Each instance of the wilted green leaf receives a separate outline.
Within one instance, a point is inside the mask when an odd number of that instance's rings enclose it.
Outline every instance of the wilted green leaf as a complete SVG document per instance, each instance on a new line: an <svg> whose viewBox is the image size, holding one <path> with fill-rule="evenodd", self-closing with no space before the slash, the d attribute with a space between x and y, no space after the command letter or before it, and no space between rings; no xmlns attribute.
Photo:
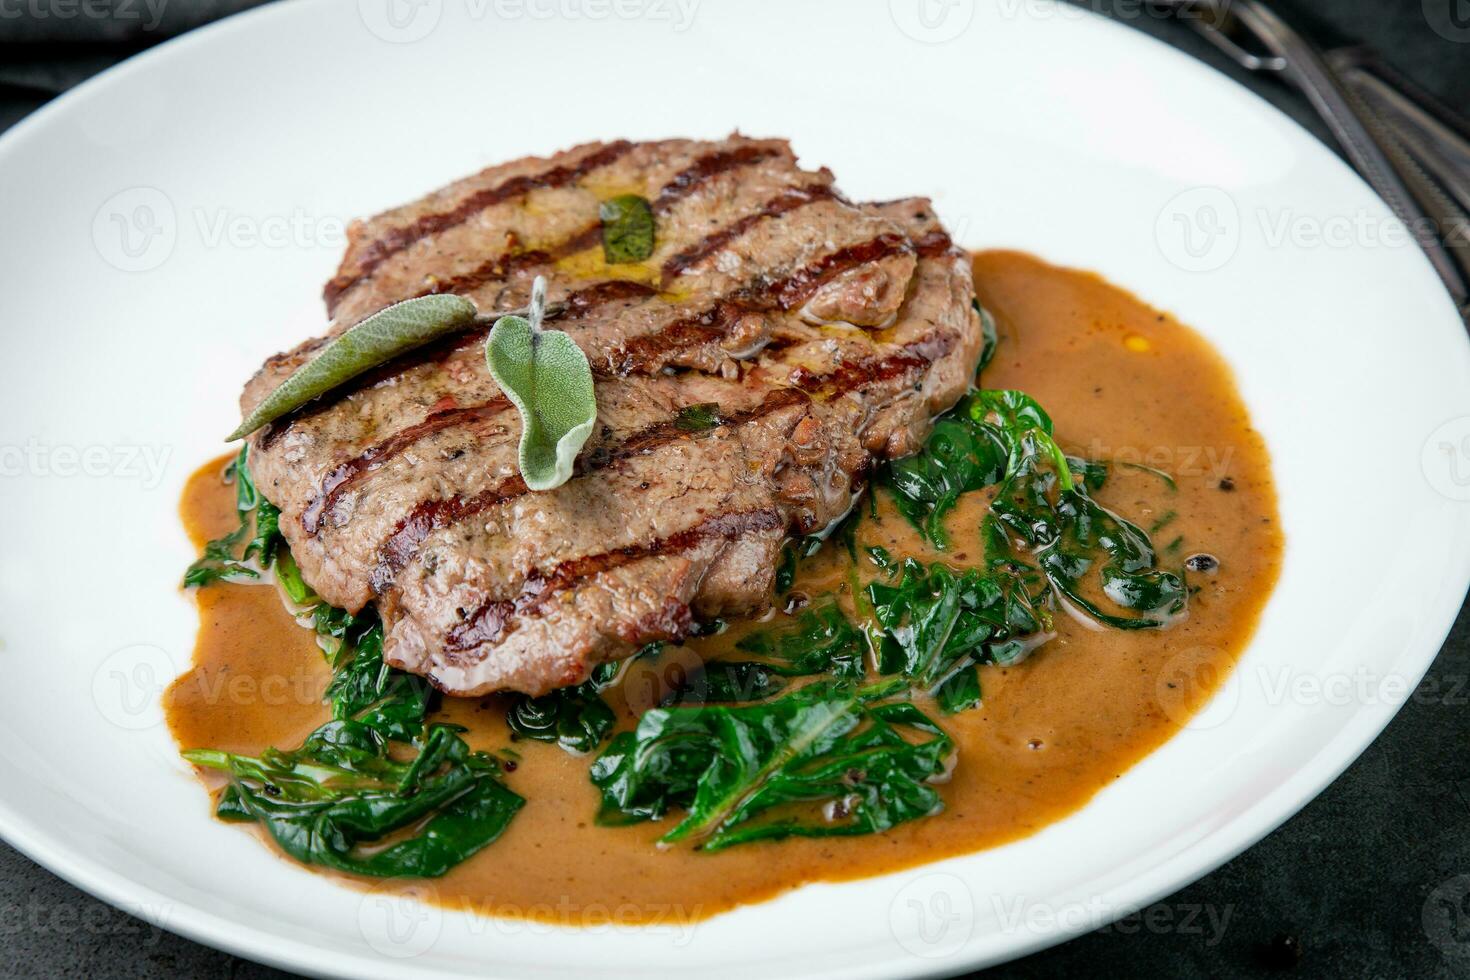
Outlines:
<svg viewBox="0 0 1470 980"><path fill-rule="evenodd" d="M609 264L642 262L651 256L654 250L655 236L654 216L649 202L638 195L626 194L601 202L600 213L605 261Z"/></svg>
<svg viewBox="0 0 1470 980"><path fill-rule="evenodd" d="M432 295L399 302L371 315L329 343L310 361L300 367L257 406L226 439L231 441L245 436L359 375L396 357L442 336L463 329L475 321L476 308L470 301L454 295Z"/></svg>
<svg viewBox="0 0 1470 980"><path fill-rule="evenodd" d="M707 706L660 708L646 712L635 731L618 734L592 767L592 781L602 792L601 822L617 824L658 818L672 808L683 808L685 818L661 838L664 842L697 841L706 852L758 840L859 835L884 831L900 823L938 813L944 804L933 782L946 773L954 742L915 707L907 702L877 703L894 690L889 686L860 690L845 682L824 682L807 686L775 700L735 707Z"/></svg>
<svg viewBox="0 0 1470 980"><path fill-rule="evenodd" d="M591 369L585 355L565 332L540 329L545 303L545 280L538 276L534 288L529 318L505 315L495 323L486 345L487 362L493 377L521 414L522 430L519 446L519 468L527 487L536 492L553 489L571 478L576 455L589 437L596 419L596 400Z"/></svg>

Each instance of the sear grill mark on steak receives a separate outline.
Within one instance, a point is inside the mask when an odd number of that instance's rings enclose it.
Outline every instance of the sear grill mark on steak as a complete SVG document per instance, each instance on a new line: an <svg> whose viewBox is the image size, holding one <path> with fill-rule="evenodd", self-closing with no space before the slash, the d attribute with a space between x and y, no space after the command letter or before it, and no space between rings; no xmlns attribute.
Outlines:
<svg viewBox="0 0 1470 980"><path fill-rule="evenodd" d="M599 245L603 234L600 222L585 225L582 230L559 244L542 249L505 253L475 268L471 272L436 281L416 295L471 292L491 282L508 278L516 273L552 265L557 261ZM651 206L656 214L666 214L678 203L714 177L738 167L755 165L776 155L771 149L759 146L743 146L733 151L721 151L705 155L665 184Z"/></svg>
<svg viewBox="0 0 1470 980"><path fill-rule="evenodd" d="M573 321L584 317L603 305L624 300L640 300L654 298L658 291L644 283L628 280L608 280L574 291L566 296L563 310L550 316L552 321Z"/></svg>
<svg viewBox="0 0 1470 980"><path fill-rule="evenodd" d="M663 187L658 195L651 203L652 210L657 214L666 214L680 201L687 197L714 177L737 168L753 166L771 159L779 154L769 146L747 144L730 149L719 149L699 157L694 164L678 173Z"/></svg>
<svg viewBox="0 0 1470 980"><path fill-rule="evenodd" d="M736 321L746 314L777 311L786 312L808 299L821 286L846 271L897 254L914 251L908 238L895 234L884 234L870 240L829 253L813 264L779 280L752 284L721 300L703 312L677 321L658 333L634 339L608 355L608 371L619 376L648 372L666 367L673 356L692 347L721 340Z"/></svg>
<svg viewBox="0 0 1470 980"><path fill-rule="evenodd" d="M324 479L303 513L301 523L307 534L316 535L324 515L332 510L335 502L358 482L396 456L430 435L448 428L494 418L511 408L511 402L504 396L498 396L484 403L466 407L452 407L432 413L424 421L406 428L338 466Z"/></svg>
<svg viewBox="0 0 1470 980"><path fill-rule="evenodd" d="M323 293L330 313L343 293L368 276L389 257L406 249L417 241L466 221L493 204L526 194L535 189L560 187L583 178L595 170L607 166L634 148L629 141L617 141L592 152L575 165L560 165L540 174L518 176L473 194L450 210L426 214L408 225L392 229L366 246L353 273L340 273L330 281Z"/></svg>
<svg viewBox="0 0 1470 980"><path fill-rule="evenodd" d="M678 440L699 438L722 427L748 424L817 396L827 399L837 398L862 386L920 372L954 348L960 338L949 332L926 337L882 358L844 364L828 374L817 374L800 367L790 372L790 388L776 388L754 409L714 416L710 430L691 432L679 426L678 416L637 433L613 448L595 450L576 462L576 476L584 476L634 456L651 453ZM518 475L472 497L422 500L395 528L393 534L380 546L372 580L374 594L383 595L392 585L395 576L414 558L428 534L460 523L530 492ZM866 469L866 455L860 465Z"/></svg>
<svg viewBox="0 0 1470 980"><path fill-rule="evenodd" d="M494 187L473 194L451 210L423 216L406 227L392 229L365 247L356 272L337 276L326 287L325 296L330 314L342 294L370 275L385 260L422 239L459 224L495 204L545 188L557 188L576 181L624 156L634 145L620 142L592 154L575 166L560 165L538 176L512 178ZM469 292L495 280L547 264L600 244L601 222L593 222L559 244L542 249L506 252L466 273L435 282L415 295ZM705 154L666 183L651 204L656 214L664 214L716 176L740 167L752 166L773 158L777 152L768 146L744 145Z"/></svg>
<svg viewBox="0 0 1470 980"><path fill-rule="evenodd" d="M922 371L954 349L961 339L953 333L945 332L934 334L912 343L885 357L861 362L846 362L830 373L816 374L803 367L798 367L791 372L788 380L794 386L808 393L830 399L855 391L867 384L890 381L895 378Z"/></svg>
<svg viewBox="0 0 1470 980"><path fill-rule="evenodd" d="M490 327L474 326L463 332L451 335L404 354L352 380L278 420L265 430L262 437L262 448L270 446L295 423L329 412L343 400L358 392L385 384L395 384L414 368L441 363L453 356L483 346L488 336ZM624 280L609 280L572 292L562 302L561 308L546 315L546 322L562 322L576 320L602 305L623 300L645 299L657 295L656 290L639 282ZM425 433L438 430L430 427Z"/></svg>
<svg viewBox="0 0 1470 980"><path fill-rule="evenodd" d="M689 549L702 541L713 538L728 539L754 531L782 529L786 525L782 516L775 508L714 516L693 527L652 543L621 548L560 563L548 575L532 574L516 599L488 601L467 615L464 622L450 631L444 642L445 650L457 653L500 640L516 626L514 617L534 613L552 598L580 581L640 560ZM692 626L692 616L687 615L688 604L680 603L687 613L672 618ZM684 635L670 635L659 639L681 639Z"/></svg>
<svg viewBox="0 0 1470 980"><path fill-rule="evenodd" d="M429 287L417 293L414 297L438 294L468 294L492 282L506 280L517 274L521 274L546 266L553 265L556 261L591 247L601 240L601 225L590 225L571 238L549 250L509 251L483 263L470 272L434 280Z"/></svg>
<svg viewBox="0 0 1470 980"><path fill-rule="evenodd" d="M512 625L512 614L533 612L557 593L572 587L580 580L642 558L685 549L706 537L727 537L753 530L784 527L776 510L769 510L714 517L697 527L649 545L627 547L562 563L546 575L534 572L515 600L486 601L445 637L445 649L456 653L484 643L498 641ZM838 397L868 382L887 379L928 366L951 347L956 338L947 333L926 343L934 357L907 350L872 363L844 365L842 369L829 375L797 377L800 390L819 392L826 397ZM681 436L689 436L672 420L638 435L601 461L594 460L588 471L640 452L649 452ZM805 399L798 389L778 389L758 410L718 420L716 424L744 424ZM477 508L472 505L456 514L456 520L466 519L477 511L512 498L508 493Z"/></svg>
<svg viewBox="0 0 1470 980"><path fill-rule="evenodd" d="M282 509L281 525L307 581L330 603L355 611L374 601L385 625L385 659L461 696L508 689L537 694L584 679L596 663L628 655L650 639L682 638L699 619L753 612L769 605L776 558L786 535L820 530L849 510L875 462L916 451L933 422L970 384L982 343L967 263L924 200L856 206L837 193L830 172L801 170L785 142L737 137L710 143L683 141L583 146L548 160L528 159L496 167L353 228L332 336L363 314L428 289L466 294L485 310L524 304L533 272L548 275L555 322L587 353L597 380L598 424L567 484L546 493L529 493L516 469L520 423L483 363L484 328L472 328L385 365L252 437L251 467L260 490ZM654 256L616 280L594 256L598 199L634 190L653 202L658 224ZM320 347L321 338L269 359L241 396L246 411ZM613 159L594 175L565 175L608 153ZM423 237L385 252L407 229L424 231ZM555 170L560 187L529 187ZM718 406L683 418L681 408Z"/></svg>
<svg viewBox="0 0 1470 980"><path fill-rule="evenodd" d="M743 216L729 226L709 235L694 246L667 259L661 269L661 279L665 286L686 271L724 248L759 222L784 215L813 203L826 200L848 203L828 184L814 184L787 191L768 201L758 210Z"/></svg>
<svg viewBox="0 0 1470 980"><path fill-rule="evenodd" d="M939 233L944 245L935 251L938 240L925 241L923 252L898 235L885 235L822 257L819 261L778 281L751 283L699 313L674 322L657 333L637 338L620 350L609 353L604 364L593 363L594 371L604 376L625 376L662 370L678 354L701 344L718 342L743 315L765 311L786 311L810 296L815 289L846 270L910 249L931 257L949 249L949 236ZM395 381L413 367L437 362L484 343L490 328L478 327L409 352L276 422L265 434L269 444L298 419L319 414L357 390ZM659 291L643 283L629 280L605 280L567 294L560 310L546 317L551 322L575 321L607 303L655 298ZM807 196L801 203L840 197L833 194ZM762 213L749 216L757 219L770 216ZM723 236L719 231L704 241ZM304 525L313 534L315 525ZM795 207L774 213L788 213Z"/></svg>
<svg viewBox="0 0 1470 980"><path fill-rule="evenodd" d="M483 263L470 272L433 280L429 286L404 299L437 294L467 294L487 284L541 268L598 244L601 237L601 224L593 224L551 250L509 251ZM760 221L782 216L804 206L822 201L849 203L828 184L815 183L779 194L752 213L744 215L729 226L710 233L692 247L664 262L662 284L721 250ZM273 441L297 421L317 415L348 395L395 379L416 366L437 362L484 341L489 329L480 328L401 356L277 421L266 432L266 440ZM772 158L772 150L756 147L742 147L739 151L711 153L674 177L659 195L656 210L665 213L678 201L712 178L737 166L748 166ZM656 296L658 291L637 281L609 280L573 292L563 301L566 309L548 319L582 316L603 303ZM299 360L319 349L329 338L323 337L302 346L295 353ZM277 355L267 361L267 367L284 362L289 355Z"/></svg>
<svg viewBox="0 0 1470 980"><path fill-rule="evenodd" d="M525 482L517 475L474 497L423 501L395 528L394 532L379 550L379 560L372 579L374 593L381 595L391 586L394 576L415 556L418 547L431 532L452 526L514 499L528 492ZM704 437L722 427L745 425L810 399L804 389L794 388L776 388L754 409L715 416L709 429L692 432L680 426L679 415L638 432L614 447L592 451L576 462L575 475L584 476L637 455L647 454L676 441Z"/></svg>

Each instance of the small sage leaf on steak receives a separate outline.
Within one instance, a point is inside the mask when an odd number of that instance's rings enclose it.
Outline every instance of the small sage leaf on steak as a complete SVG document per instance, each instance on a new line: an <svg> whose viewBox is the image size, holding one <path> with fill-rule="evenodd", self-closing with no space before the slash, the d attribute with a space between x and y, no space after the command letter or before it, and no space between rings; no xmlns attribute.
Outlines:
<svg viewBox="0 0 1470 980"><path fill-rule="evenodd" d="M511 315L497 319L486 344L486 358L492 376L519 411L523 423L519 446L519 466L524 483L533 491L551 490L569 480L576 457L591 433L597 413L592 375L587 358L569 336L561 331L540 329L545 307L545 279L538 277L534 286L529 318Z"/></svg>
<svg viewBox="0 0 1470 980"><path fill-rule="evenodd" d="M399 302L371 315L326 345L317 356L299 368L259 404L228 437L227 441L242 438L357 376L398 356L445 335L465 328L475 322L476 308L469 300L453 295L432 295Z"/></svg>
<svg viewBox="0 0 1470 980"><path fill-rule="evenodd" d="M600 207L600 214L605 262L612 264L642 262L650 257L654 251L655 233L654 216L649 202L640 196L629 194L605 200Z"/></svg>
<svg viewBox="0 0 1470 980"><path fill-rule="evenodd" d="M682 407L677 414L675 421L676 427L685 432L699 432L706 431L715 427L719 424L722 416L718 404L714 403L701 403Z"/></svg>

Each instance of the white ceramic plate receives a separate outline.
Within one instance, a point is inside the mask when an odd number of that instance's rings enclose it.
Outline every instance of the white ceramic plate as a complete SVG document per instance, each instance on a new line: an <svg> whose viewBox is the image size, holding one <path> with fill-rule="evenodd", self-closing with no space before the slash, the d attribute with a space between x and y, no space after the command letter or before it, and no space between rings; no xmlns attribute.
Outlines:
<svg viewBox="0 0 1470 980"><path fill-rule="evenodd" d="M758 3L747 0L367 0L272 6L161 46L63 97L0 139L1 412L0 547L0 831L27 854L97 895L198 941L308 972L347 975L633 976L653 973L867 977L953 972L1015 956L1109 921L1204 874L1275 828L1332 780L1381 730L1438 650L1470 578L1470 345L1429 267L1370 191L1329 152L1254 96L1159 44L1071 8L1027 0ZM236 421L236 391L264 356L319 330L319 289L339 258L342 224L497 161L602 137L718 136L734 130L791 136L807 164L831 166L855 198L929 193L962 244L1018 247L1101 272L1204 331L1229 359L1274 457L1288 547L1283 577L1240 671L1202 718L1071 818L1011 846L876 880L813 887L688 928L558 930L452 914L342 889L273 857L245 832L215 823L159 720L156 691L190 656L196 613L175 587L191 553L175 518L179 488Z"/></svg>

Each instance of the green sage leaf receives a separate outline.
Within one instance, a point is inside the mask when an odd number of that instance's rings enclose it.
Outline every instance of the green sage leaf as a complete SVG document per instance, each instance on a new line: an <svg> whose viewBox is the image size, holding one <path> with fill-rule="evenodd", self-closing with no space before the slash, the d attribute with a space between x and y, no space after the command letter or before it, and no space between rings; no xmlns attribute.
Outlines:
<svg viewBox="0 0 1470 980"><path fill-rule="evenodd" d="M396 303L368 317L325 346L317 356L299 368L259 404L226 439L231 441L245 436L359 375L396 357L447 334L463 329L474 322L477 309L469 300L453 295L431 295Z"/></svg>
<svg viewBox="0 0 1470 980"><path fill-rule="evenodd" d="M596 419L596 404L592 373L585 355L565 332L540 329L545 307L545 280L539 276L534 285L529 319L518 316L502 316L493 327L486 345L487 362L493 377L518 410L523 423L519 447L519 466L524 483L533 491L551 490L571 478L576 455L589 437Z"/></svg>
<svg viewBox="0 0 1470 980"><path fill-rule="evenodd" d="M714 403L701 403L684 407L679 410L675 419L675 426L684 432L702 432L716 427L720 422L722 414L718 405Z"/></svg>
<svg viewBox="0 0 1470 980"><path fill-rule="evenodd" d="M600 213L605 261L609 264L642 262L650 257L654 251L655 233L654 217L649 201L637 195L629 194L608 199L600 204Z"/></svg>

